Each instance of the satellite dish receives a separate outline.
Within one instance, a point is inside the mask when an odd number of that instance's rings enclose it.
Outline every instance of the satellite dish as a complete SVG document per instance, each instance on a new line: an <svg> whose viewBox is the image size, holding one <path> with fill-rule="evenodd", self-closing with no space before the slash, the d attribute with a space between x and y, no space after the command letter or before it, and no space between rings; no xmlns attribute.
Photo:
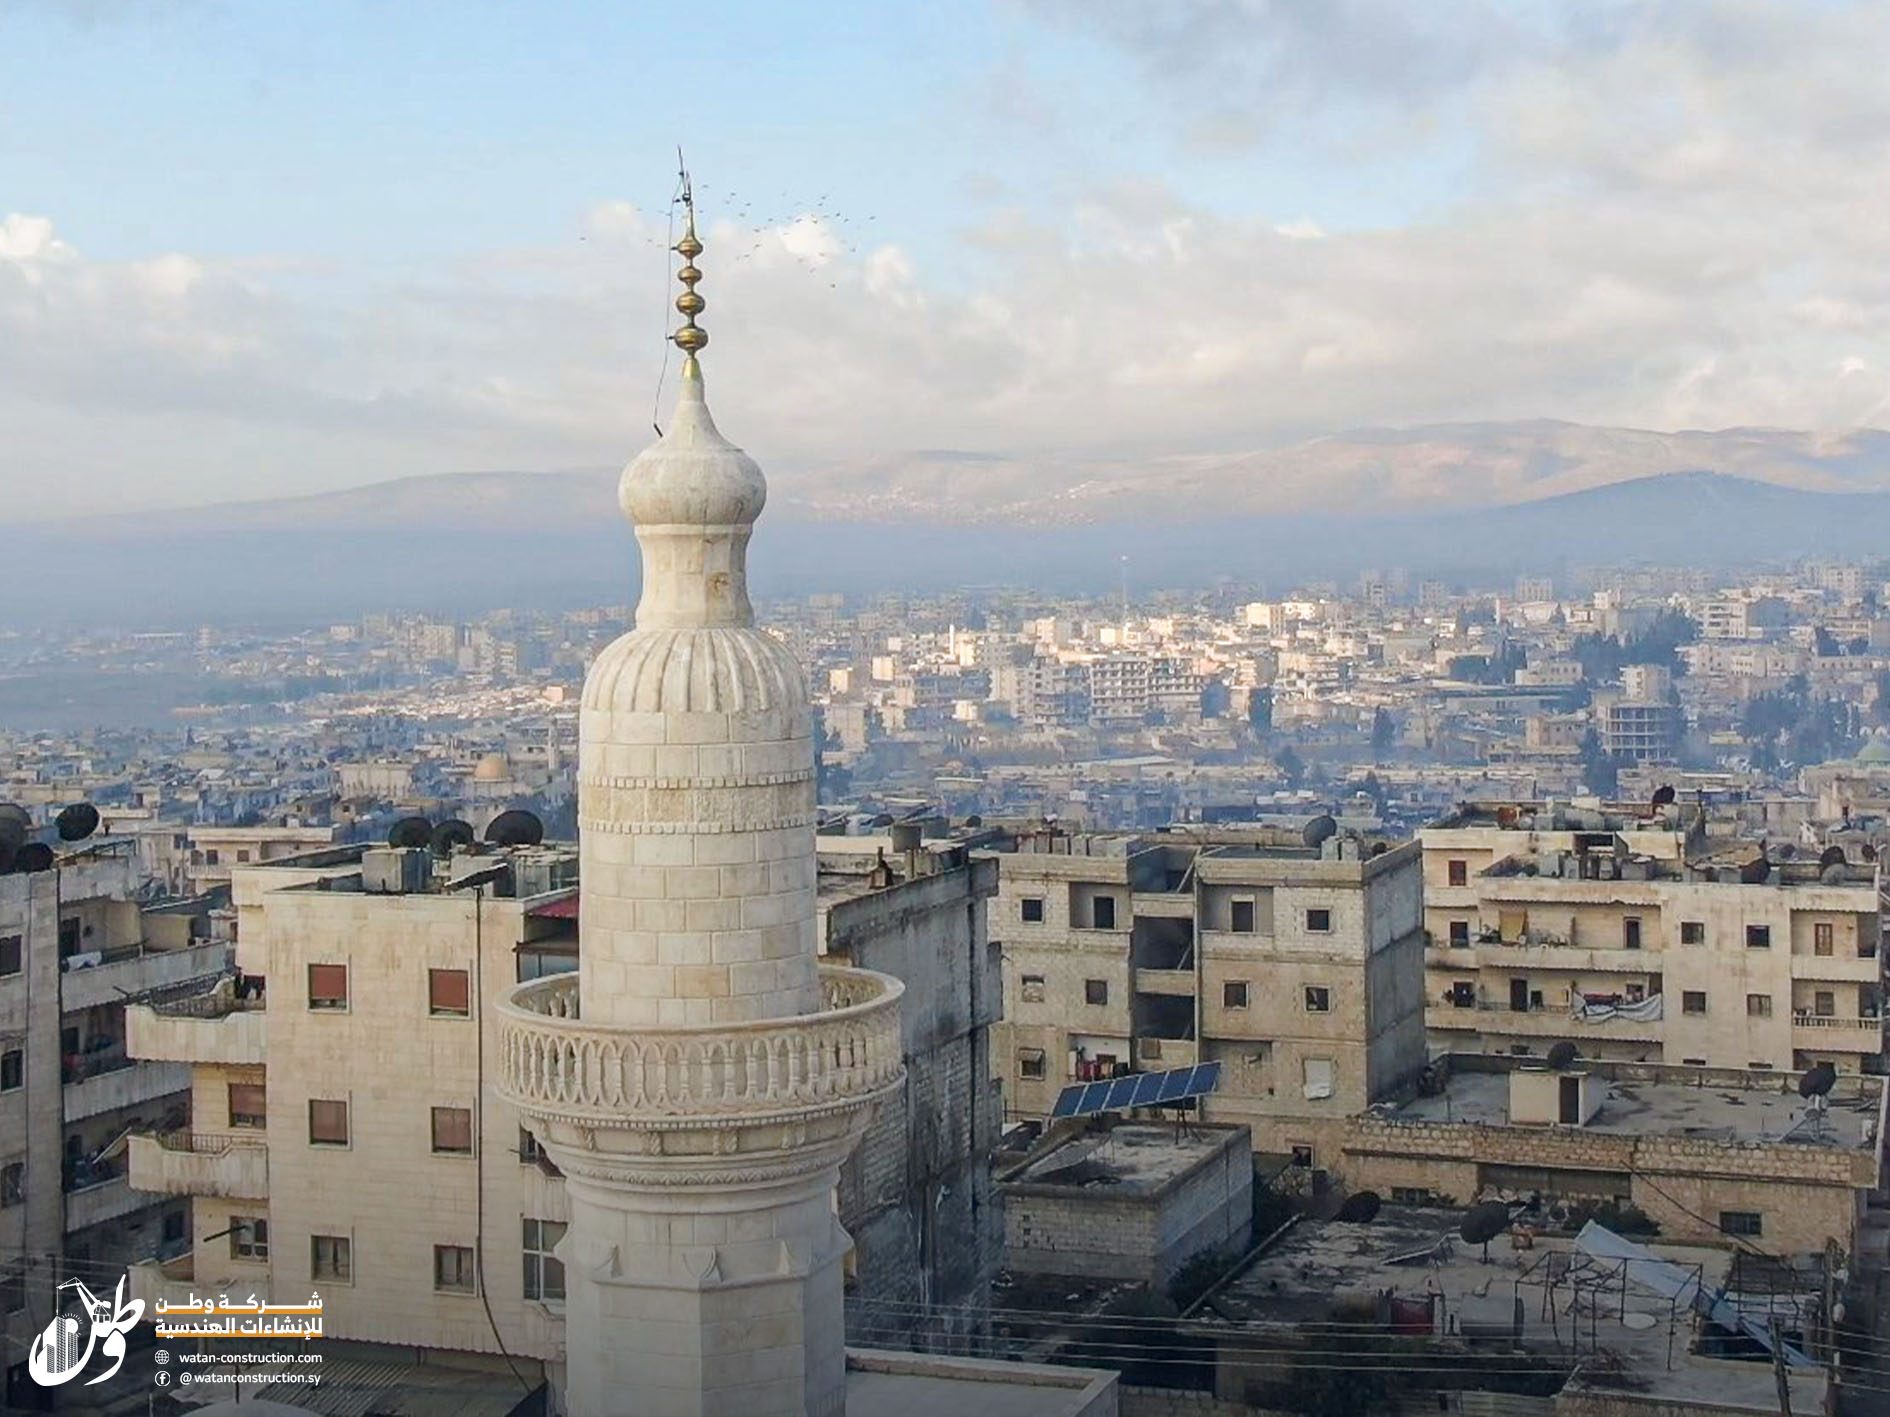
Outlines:
<svg viewBox="0 0 1890 1417"><path fill-rule="evenodd" d="M1828 1062L1820 1062L1807 1069L1801 1076L1798 1085L1799 1094L1806 1099L1825 1097L1834 1087L1838 1076L1834 1065Z"/></svg>
<svg viewBox="0 0 1890 1417"><path fill-rule="evenodd" d="M490 822L485 830L485 840L489 843L502 846L537 846L543 839L543 826L539 818L528 810L512 809L501 813Z"/></svg>
<svg viewBox="0 0 1890 1417"><path fill-rule="evenodd" d="M871 827L876 829L889 827L893 825L895 820L891 814L882 813L873 817L869 823Z"/></svg>
<svg viewBox="0 0 1890 1417"><path fill-rule="evenodd" d="M1796 857L1796 848L1792 843L1786 842L1779 845L1774 851L1775 858L1780 861L1790 861Z"/></svg>
<svg viewBox="0 0 1890 1417"><path fill-rule="evenodd" d="M1389 844L1381 840L1374 843L1369 854L1374 858L1386 853L1389 849Z"/></svg>
<svg viewBox="0 0 1890 1417"><path fill-rule="evenodd" d="M0 875L12 870L15 862L17 847L13 843L0 839Z"/></svg>
<svg viewBox="0 0 1890 1417"><path fill-rule="evenodd" d="M1370 1190L1363 1190L1349 1194L1334 1218L1339 1221L1355 1223L1370 1223L1380 1212L1382 1201L1378 1193Z"/></svg>
<svg viewBox="0 0 1890 1417"><path fill-rule="evenodd" d="M47 844L40 842L29 842L18 849L13 860L13 870L23 874L42 872L53 868L56 859L53 849Z"/></svg>
<svg viewBox="0 0 1890 1417"><path fill-rule="evenodd" d="M981 828L983 824L983 820L981 816L977 814L972 814L966 817L964 824L965 828L974 830Z"/></svg>
<svg viewBox="0 0 1890 1417"><path fill-rule="evenodd" d="M1671 785L1663 784L1657 788L1652 795L1652 805L1657 808L1673 804L1677 796L1675 790Z"/></svg>
<svg viewBox="0 0 1890 1417"><path fill-rule="evenodd" d="M431 843L432 825L424 816L408 816L397 820L389 830L387 841L390 846L408 849L426 847Z"/></svg>
<svg viewBox="0 0 1890 1417"><path fill-rule="evenodd" d="M1572 1041L1562 1040L1551 1046L1546 1057L1549 1067L1557 1071L1563 1071L1579 1060L1579 1052L1577 1047Z"/></svg>
<svg viewBox="0 0 1890 1417"><path fill-rule="evenodd" d="M1487 1201L1471 1207L1464 1215L1459 1232L1465 1243L1483 1246L1484 1260L1488 1260L1488 1243L1509 1228L1509 1206L1503 1201Z"/></svg>
<svg viewBox="0 0 1890 1417"><path fill-rule="evenodd" d="M63 808L57 815L55 821L58 836L63 842L74 842L84 840L96 832L100 824L100 815L94 806L86 802L79 802Z"/></svg>
<svg viewBox="0 0 1890 1417"><path fill-rule="evenodd" d="M1330 814L1321 814L1307 823L1301 832L1304 845L1310 848L1317 848L1338 832L1338 824Z"/></svg>
<svg viewBox="0 0 1890 1417"><path fill-rule="evenodd" d="M1846 865L1847 859L1842 846L1830 845L1822 852L1818 862L1823 869L1836 865Z"/></svg>
<svg viewBox="0 0 1890 1417"><path fill-rule="evenodd" d="M14 803L0 803L0 843L16 849L25 842L32 827L32 819L25 809Z"/></svg>
<svg viewBox="0 0 1890 1417"><path fill-rule="evenodd" d="M449 819L434 827L430 834L429 844L435 856L448 857L455 851L473 846L477 838L474 828L468 823L459 819Z"/></svg>
<svg viewBox="0 0 1890 1417"><path fill-rule="evenodd" d="M1751 885L1765 883L1770 873L1770 864L1763 854L1739 867L1741 883Z"/></svg>

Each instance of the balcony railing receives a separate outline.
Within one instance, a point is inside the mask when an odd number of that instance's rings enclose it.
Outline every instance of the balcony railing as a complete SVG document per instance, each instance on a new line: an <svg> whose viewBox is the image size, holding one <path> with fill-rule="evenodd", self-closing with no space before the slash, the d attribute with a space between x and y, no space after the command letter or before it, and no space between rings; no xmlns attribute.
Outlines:
<svg viewBox="0 0 1890 1417"><path fill-rule="evenodd" d="M62 1061L62 1081L70 1085L136 1065L136 1060L127 1053L124 1043L121 1039L103 1048L93 1049L77 1054L66 1055Z"/></svg>
<svg viewBox="0 0 1890 1417"><path fill-rule="evenodd" d="M1883 1032L1883 1019L1878 1016L1854 1016L1816 1013L1811 1011L1794 1011L1793 1018L1794 1026L1818 1029L1843 1030L1866 1030L1879 1034Z"/></svg>
<svg viewBox="0 0 1890 1417"><path fill-rule="evenodd" d="M744 1114L764 1117L862 1103L897 1081L904 1065L898 1006L904 986L896 979L870 971L827 966L820 969L825 1010L800 1017L678 1027L606 1027L581 1023L578 975L566 973L519 984L501 1001L501 1090L528 1109L604 1125L633 1126Z"/></svg>
<svg viewBox="0 0 1890 1417"><path fill-rule="evenodd" d="M174 1131L129 1139L130 1180L137 1189L172 1195L265 1198L268 1194L268 1148L261 1137Z"/></svg>

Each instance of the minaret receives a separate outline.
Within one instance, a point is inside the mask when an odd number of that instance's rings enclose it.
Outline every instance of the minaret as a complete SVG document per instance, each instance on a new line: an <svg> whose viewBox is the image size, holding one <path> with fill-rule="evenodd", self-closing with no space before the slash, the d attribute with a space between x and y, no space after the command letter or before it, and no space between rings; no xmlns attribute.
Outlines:
<svg viewBox="0 0 1890 1417"><path fill-rule="evenodd" d="M799 665L781 642L756 628L746 585L745 552L767 488L755 462L721 435L709 413L698 355L706 346L693 205L685 178L677 345L685 354L680 398L667 431L624 470L619 496L643 552L643 586L634 629L601 652L584 683L579 729L580 969L514 987L501 1003L502 1087L566 1177L572 1222L559 1252L567 1267L565 1393L570 1412L668 1417L831 1417L846 1404L841 1265L850 1242L835 1216L832 1190L878 1099L902 1081L898 980L868 971L818 966L815 939L814 764L809 697Z"/></svg>

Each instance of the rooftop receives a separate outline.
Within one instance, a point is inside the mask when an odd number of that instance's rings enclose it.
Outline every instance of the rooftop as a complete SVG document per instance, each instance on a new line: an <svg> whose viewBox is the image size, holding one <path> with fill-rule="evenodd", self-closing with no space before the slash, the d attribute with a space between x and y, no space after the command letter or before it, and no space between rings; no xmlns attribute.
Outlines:
<svg viewBox="0 0 1890 1417"><path fill-rule="evenodd" d="M1668 1134L1729 1143L1780 1143L1871 1150L1883 1107L1881 1079L1842 1075L1830 1098L1822 1127L1814 1121L1810 1105L1797 1094L1795 1074L1586 1063L1581 1066L1592 1073L1611 1073L1601 1109L1580 1129L1595 1133L1630 1135ZM1509 1126L1509 1071L1472 1071L1453 1067L1441 1093L1411 1098L1389 1114L1393 1121Z"/></svg>
<svg viewBox="0 0 1890 1417"><path fill-rule="evenodd" d="M1116 1194L1152 1195L1231 1145L1249 1146L1246 1127L1130 1122L1099 1130L1085 1130L1052 1145L1003 1178L1004 1183L1089 1190L1107 1189Z"/></svg>
<svg viewBox="0 0 1890 1417"><path fill-rule="evenodd" d="M1487 1254L1459 1238L1460 1211L1385 1206L1371 1224L1305 1221L1292 1226L1234 1279L1211 1295L1199 1316L1260 1325L1353 1322L1383 1294L1422 1303L1433 1294L1442 1311L1435 1321L1440 1343L1461 1343L1468 1329L1478 1349L1538 1350L1547 1362L1568 1362L1574 1289L1564 1277L1571 1266L1598 1279L1610 1266L1578 1256L1570 1238L1537 1236L1519 1244L1506 1234L1490 1242ZM1583 1380L1602 1387L1609 1371L1621 1371L1637 1392L1721 1403L1735 1410L1776 1411L1776 1379L1771 1364L1695 1354L1694 1320L1685 1303L1637 1280L1630 1265L1625 1286L1616 1267L1614 1281L1587 1287L1582 1315ZM1651 1243L1647 1248L1698 1280L1709 1296L1725 1283L1734 1257L1725 1250ZM1822 1379L1815 1371L1793 1370L1794 1410L1821 1411ZM1553 1299L1546 1286L1551 1273L1559 1277Z"/></svg>

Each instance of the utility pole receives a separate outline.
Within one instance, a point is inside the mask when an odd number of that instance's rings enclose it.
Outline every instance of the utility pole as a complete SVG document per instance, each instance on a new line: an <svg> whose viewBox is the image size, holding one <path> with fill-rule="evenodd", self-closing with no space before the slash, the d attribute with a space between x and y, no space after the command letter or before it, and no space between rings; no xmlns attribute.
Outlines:
<svg viewBox="0 0 1890 1417"><path fill-rule="evenodd" d="M1778 1398L1781 1417L1792 1417L1789 1385L1784 1356L1784 1341L1783 1332L1775 1315L1770 1322L1771 1344Z"/></svg>

